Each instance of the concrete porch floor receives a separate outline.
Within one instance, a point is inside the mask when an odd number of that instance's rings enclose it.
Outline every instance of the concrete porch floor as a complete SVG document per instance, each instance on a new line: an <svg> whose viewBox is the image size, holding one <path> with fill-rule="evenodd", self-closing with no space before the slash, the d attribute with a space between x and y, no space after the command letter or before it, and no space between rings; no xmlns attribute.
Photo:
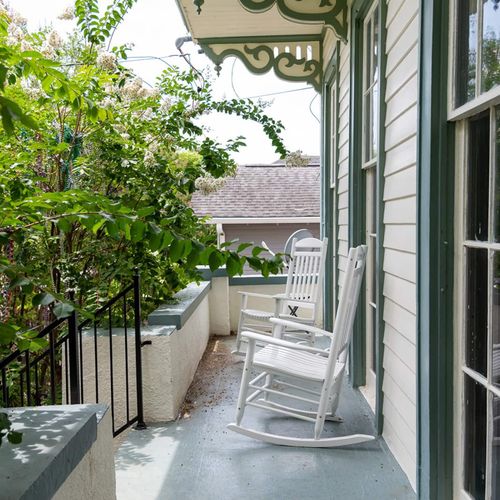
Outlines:
<svg viewBox="0 0 500 500"><path fill-rule="evenodd" d="M225 425L233 421L242 367L241 359L230 354L234 338L221 337L212 339L187 396L178 420L163 425L152 425L142 431L131 430L115 454L117 490L117 500L167 500L298 499L369 499L373 500L398 499L414 499L415 495L406 477L382 440L337 449L309 449L276 446L256 441L226 430ZM374 434L371 410L360 393L346 384L341 400L338 413L345 419L344 423L328 423L324 433L334 436L355 433ZM252 408L247 411L243 420L244 425L272 432L307 437L312 436L312 423L274 415Z"/></svg>

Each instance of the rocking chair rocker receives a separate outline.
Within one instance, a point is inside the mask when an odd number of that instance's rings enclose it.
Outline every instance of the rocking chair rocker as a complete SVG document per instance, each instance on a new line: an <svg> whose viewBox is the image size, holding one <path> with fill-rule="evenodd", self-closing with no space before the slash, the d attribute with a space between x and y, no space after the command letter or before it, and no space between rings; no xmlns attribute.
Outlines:
<svg viewBox="0 0 500 500"><path fill-rule="evenodd" d="M236 422L228 425L228 429L252 438L274 444L289 446L316 447L336 447L355 444L375 439L375 436L360 434L328 438L321 438L325 420L343 421L336 415L353 325L365 263L367 246L359 246L350 250L333 333L318 329L311 325L298 324L291 321L278 318L269 319L274 325L272 337L253 332L244 331L240 334L248 341L248 345L237 406ZM263 432L243 427L241 423L246 406L251 406L315 423L313 438L298 438ZM320 334L330 337L330 348L321 349L288 341L281 338L285 327L303 329L313 334ZM284 397L318 407L314 412L284 405L276 401L274 396ZM309 386L312 382L320 386L320 391L312 391ZM251 381L251 372L256 369L262 372ZM267 345L256 352L256 342ZM287 377L287 381L277 377ZM300 397L297 392L305 395ZM287 382L291 378L293 383Z"/></svg>

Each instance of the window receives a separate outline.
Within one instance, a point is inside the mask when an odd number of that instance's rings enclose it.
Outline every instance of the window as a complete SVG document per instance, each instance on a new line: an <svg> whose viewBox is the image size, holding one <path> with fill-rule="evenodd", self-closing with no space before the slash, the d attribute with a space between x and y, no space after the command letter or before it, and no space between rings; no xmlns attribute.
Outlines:
<svg viewBox="0 0 500 500"><path fill-rule="evenodd" d="M330 186L333 190L336 186L337 160L337 112L336 114L337 105L336 78L329 84L330 104L330 126L329 130L330 140L330 155L329 159L330 165Z"/></svg>
<svg viewBox="0 0 500 500"><path fill-rule="evenodd" d="M457 14L456 20L455 61L454 78L455 82L454 107L459 107L500 85L500 2L496 0L456 0Z"/></svg>
<svg viewBox="0 0 500 500"><path fill-rule="evenodd" d="M472 499L500 499L500 105L474 115L467 123L468 135L466 140L465 185L463 227L464 239L462 243L464 254L462 357L461 375L463 384L462 395L463 399L462 488Z"/></svg>
<svg viewBox="0 0 500 500"><path fill-rule="evenodd" d="M377 185L379 109L379 12L378 3L374 3L363 21L363 72L362 95L362 163L365 204L365 218L364 222L365 236L365 243L368 247L368 252L366 268L365 310L366 332L366 381L367 389L371 394L375 390L377 339L376 331L377 285L376 253L377 239L377 208L378 204ZM373 393L368 398L373 404Z"/></svg>
<svg viewBox="0 0 500 500"><path fill-rule="evenodd" d="M325 93L326 97L325 144L325 156L329 173L329 183L324 189L330 188L329 192L325 193L326 209L329 213L329 217L326 217L327 222L326 233L329 243L329 249L332 264L330 277L331 281L331 299L330 305L332 313L332 325L335 320L335 316L337 307L337 296L336 292L337 286L337 188L337 127L337 80L338 62L337 51L332 57L333 64L331 74L327 77Z"/></svg>

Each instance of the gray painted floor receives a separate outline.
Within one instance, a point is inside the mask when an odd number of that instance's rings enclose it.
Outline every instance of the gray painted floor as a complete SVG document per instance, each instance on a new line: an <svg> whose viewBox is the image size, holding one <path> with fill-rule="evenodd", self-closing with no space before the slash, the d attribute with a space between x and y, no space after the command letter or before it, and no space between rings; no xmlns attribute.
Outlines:
<svg viewBox="0 0 500 500"><path fill-rule="evenodd" d="M407 479L382 440L349 447L333 449L311 449L274 446L256 441L226 430L225 425L233 421L242 363L229 353L233 339L218 339L210 344L196 376L179 419L167 424L149 427L143 431L133 430L127 435L116 454L117 500L195 500L270 499L274 500L331 499L381 499L414 499L415 495ZM340 435L352 433L373 433L372 414L362 396L346 384L338 413L345 419L344 423L328 423L324 435ZM244 425L272 432L307 437L312 435L312 423L272 415L255 409L248 409L243 421Z"/></svg>

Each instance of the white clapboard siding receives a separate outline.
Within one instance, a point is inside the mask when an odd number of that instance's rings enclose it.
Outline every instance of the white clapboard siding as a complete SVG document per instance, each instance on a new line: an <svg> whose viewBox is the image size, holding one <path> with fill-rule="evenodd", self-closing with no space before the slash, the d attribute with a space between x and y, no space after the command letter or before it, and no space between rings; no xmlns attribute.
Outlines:
<svg viewBox="0 0 500 500"><path fill-rule="evenodd" d="M385 344L383 365L386 372L390 373L393 378L397 378L399 386L411 401L416 402L416 385L414 379L412 370L402 361L398 355L393 352L390 345ZM384 397L391 398L391 394L385 394ZM392 424L396 426L396 423Z"/></svg>
<svg viewBox="0 0 500 500"><path fill-rule="evenodd" d="M384 421L384 434L383 436L390 450L400 450L397 457L396 457L399 464L405 472L416 468L416 464L414 460L414 456L410 455L405 449L398 434L391 425L391 421ZM416 489L416 479L415 475L411 476L407 474L413 489Z"/></svg>
<svg viewBox="0 0 500 500"><path fill-rule="evenodd" d="M412 283L416 283L416 258L415 254L403 252L399 251L400 250L385 249L384 263L383 270L387 273L404 279Z"/></svg>
<svg viewBox="0 0 500 500"><path fill-rule="evenodd" d="M409 341L414 344L416 343L416 319L415 315L387 297L386 296L384 304L383 318L386 324L392 327Z"/></svg>
<svg viewBox="0 0 500 500"><path fill-rule="evenodd" d="M415 225L403 224L399 225L395 224L385 225L384 243L384 247L391 249L414 253L416 252L416 229Z"/></svg>
<svg viewBox="0 0 500 500"><path fill-rule="evenodd" d="M350 45L342 43L340 46L339 61L338 82L339 87L338 96L338 144L339 148L338 153L337 203L337 236L338 240L337 255L338 283L341 287L344 276L343 272L345 268L348 249L348 192L349 144L349 113L350 109L349 105L350 95Z"/></svg>
<svg viewBox="0 0 500 500"><path fill-rule="evenodd" d="M414 487L416 482L416 209L416 178L418 71L419 0L387 0L386 34L385 47L386 52L385 97L386 106L385 127L385 155L383 197L384 203L384 257L383 261L384 279L383 293L384 299L383 319L384 323L384 378L383 387L384 437L389 447Z"/></svg>
<svg viewBox="0 0 500 500"><path fill-rule="evenodd" d="M384 335L384 341L393 351L396 356L410 369L413 374L416 370L416 349L415 344L409 341L395 329L387 323Z"/></svg>
<svg viewBox="0 0 500 500"><path fill-rule="evenodd" d="M412 137L400 144L386 151L386 159L384 173L388 175L416 164L416 149L417 151L416 132Z"/></svg>
<svg viewBox="0 0 500 500"><path fill-rule="evenodd" d="M405 392L401 389L399 384L392 377L389 373L384 374L383 389L386 394L391 395L396 403L396 407L410 429L416 429L417 420L416 415L416 406L414 402L410 400Z"/></svg>
<svg viewBox="0 0 500 500"><path fill-rule="evenodd" d="M384 223L387 224L414 224L416 219L416 200L414 196L409 197L393 200L389 200L385 202Z"/></svg>
<svg viewBox="0 0 500 500"><path fill-rule="evenodd" d="M384 201L392 200L404 197L415 196L416 194L416 166L411 166L407 168L390 175L386 175L383 197Z"/></svg>

